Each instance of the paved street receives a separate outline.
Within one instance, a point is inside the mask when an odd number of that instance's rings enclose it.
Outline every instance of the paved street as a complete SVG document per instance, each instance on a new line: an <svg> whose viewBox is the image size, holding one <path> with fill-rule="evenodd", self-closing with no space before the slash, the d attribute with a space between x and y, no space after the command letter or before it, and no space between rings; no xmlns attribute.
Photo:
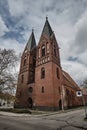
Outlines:
<svg viewBox="0 0 87 130"><path fill-rule="evenodd" d="M37 115L19 114L15 114L11 113L0 112L0 130L37 130L35 129L40 130L87 130L87 121L84 121L84 110L82 109L78 110L76 110L64 113L61 113L57 114L59 113L52 114L54 113L49 114Z"/></svg>

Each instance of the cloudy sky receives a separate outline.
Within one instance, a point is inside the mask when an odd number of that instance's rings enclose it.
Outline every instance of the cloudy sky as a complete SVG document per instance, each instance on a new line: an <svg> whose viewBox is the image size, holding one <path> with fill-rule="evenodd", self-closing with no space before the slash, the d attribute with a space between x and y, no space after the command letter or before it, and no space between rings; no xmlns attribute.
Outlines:
<svg viewBox="0 0 87 130"><path fill-rule="evenodd" d="M0 47L3 48L11 49L15 49L17 53L22 52L28 40L31 33L32 28L34 28L35 35L37 44L38 42L41 34L45 21L46 16L48 16L48 19L51 26L54 32L60 48L60 52L62 68L68 72L74 79L76 82L80 84L86 77L87 79L87 0L0 0Z"/></svg>

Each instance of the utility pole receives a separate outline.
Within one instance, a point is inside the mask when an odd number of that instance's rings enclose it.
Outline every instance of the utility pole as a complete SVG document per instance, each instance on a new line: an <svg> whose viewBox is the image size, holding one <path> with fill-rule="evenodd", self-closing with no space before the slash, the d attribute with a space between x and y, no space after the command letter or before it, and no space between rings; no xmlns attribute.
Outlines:
<svg viewBox="0 0 87 130"><path fill-rule="evenodd" d="M85 119L87 119L86 107L85 98L83 94L83 93L82 91L82 96L83 104L85 112Z"/></svg>
<svg viewBox="0 0 87 130"><path fill-rule="evenodd" d="M83 106L84 106L85 115L85 119L87 119L86 108L85 97L82 91L77 91L76 94L77 97L82 97Z"/></svg>

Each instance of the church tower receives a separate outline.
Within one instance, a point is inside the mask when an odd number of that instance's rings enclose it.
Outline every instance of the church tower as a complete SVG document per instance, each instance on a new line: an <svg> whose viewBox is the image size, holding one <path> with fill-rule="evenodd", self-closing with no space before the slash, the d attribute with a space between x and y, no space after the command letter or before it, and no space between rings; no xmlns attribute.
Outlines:
<svg viewBox="0 0 87 130"><path fill-rule="evenodd" d="M35 107L44 110L42 109L50 110L54 110L58 109L60 103L59 103L61 99L61 89L62 75L60 60L59 52L59 48L53 31L50 25L47 17L46 16L46 21L41 35L40 40L38 44L37 51L36 61L35 76L35 86L34 103Z"/></svg>
<svg viewBox="0 0 87 130"><path fill-rule="evenodd" d="M22 55L21 60L20 71L18 77L18 82L17 86L16 97L14 107L29 108L43 110L55 110L74 107L82 105L81 98L79 98L76 96L76 92L81 90L80 89L79 87L67 72L63 71L60 62L59 47L53 31L50 25L47 16L46 18L45 25L44 25L40 39L38 44L36 47L36 43L33 30L26 46Z"/></svg>
<svg viewBox="0 0 87 130"><path fill-rule="evenodd" d="M33 30L32 31L32 32L27 44L22 55L21 60L20 70L18 78L17 90L16 94L15 107L32 107L32 94L29 94L29 91L32 91L32 87L34 86L35 82L35 74L36 58L36 43Z"/></svg>

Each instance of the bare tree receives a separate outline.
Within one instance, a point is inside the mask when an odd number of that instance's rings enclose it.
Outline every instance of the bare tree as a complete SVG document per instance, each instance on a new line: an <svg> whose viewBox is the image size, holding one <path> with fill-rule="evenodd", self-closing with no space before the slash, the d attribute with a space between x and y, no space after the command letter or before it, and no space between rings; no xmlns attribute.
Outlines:
<svg viewBox="0 0 87 130"><path fill-rule="evenodd" d="M19 60L18 56L16 55L14 50L7 49L9 50L4 49L0 49L0 91L9 89L13 89L15 85L17 78L16 73L14 73L15 71L14 72L15 67L17 64Z"/></svg>
<svg viewBox="0 0 87 130"><path fill-rule="evenodd" d="M81 85L83 88L87 88L87 79L85 79Z"/></svg>

